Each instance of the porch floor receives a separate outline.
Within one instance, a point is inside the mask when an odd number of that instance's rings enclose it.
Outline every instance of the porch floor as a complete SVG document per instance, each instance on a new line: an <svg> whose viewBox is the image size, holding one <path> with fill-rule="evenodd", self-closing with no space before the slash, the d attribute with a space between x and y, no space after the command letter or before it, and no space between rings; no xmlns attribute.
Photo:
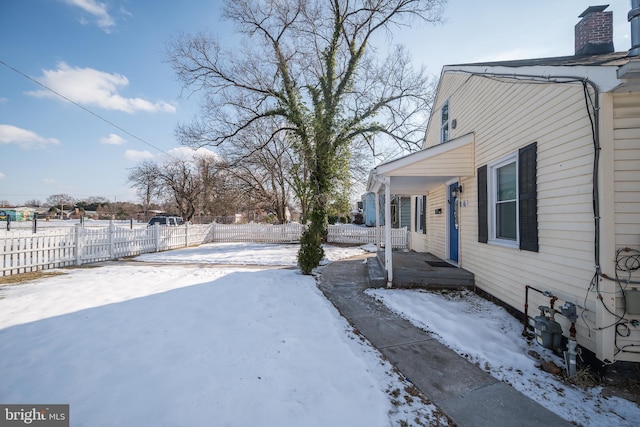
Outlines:
<svg viewBox="0 0 640 427"><path fill-rule="evenodd" d="M473 289L475 285L473 273L452 265L430 253L392 251L393 287L402 288L447 289ZM383 269L385 256L384 251L379 251L376 257L369 258L369 280L371 286L377 287L387 285L386 273Z"/></svg>

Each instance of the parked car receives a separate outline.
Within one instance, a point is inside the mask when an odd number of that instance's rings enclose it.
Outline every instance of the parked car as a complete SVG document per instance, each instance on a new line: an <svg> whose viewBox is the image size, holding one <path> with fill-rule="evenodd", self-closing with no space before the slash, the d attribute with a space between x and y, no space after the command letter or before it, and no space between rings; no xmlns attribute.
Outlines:
<svg viewBox="0 0 640 427"><path fill-rule="evenodd" d="M184 221L182 217L174 216L154 216L148 221L148 226L153 226L158 223L160 226L179 226L184 224Z"/></svg>

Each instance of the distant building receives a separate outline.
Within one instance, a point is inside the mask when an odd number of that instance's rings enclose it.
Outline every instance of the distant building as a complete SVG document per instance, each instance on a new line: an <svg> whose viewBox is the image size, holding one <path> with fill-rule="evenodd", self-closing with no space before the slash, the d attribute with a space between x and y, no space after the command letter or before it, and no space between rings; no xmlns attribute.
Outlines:
<svg viewBox="0 0 640 427"><path fill-rule="evenodd" d="M33 220L36 211L34 208L24 207L19 207L11 208L7 207L5 208L0 208L0 220L6 221L8 217L8 219L12 221L28 221Z"/></svg>

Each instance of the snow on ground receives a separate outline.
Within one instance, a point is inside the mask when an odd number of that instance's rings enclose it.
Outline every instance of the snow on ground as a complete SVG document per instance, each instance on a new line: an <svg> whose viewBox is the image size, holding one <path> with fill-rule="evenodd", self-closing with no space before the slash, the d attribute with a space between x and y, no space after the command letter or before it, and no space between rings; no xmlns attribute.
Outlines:
<svg viewBox="0 0 640 427"><path fill-rule="evenodd" d="M317 289L314 277L301 275L295 268L260 267L260 265L295 265L296 245L212 244L194 248L137 257L150 263L108 263L95 267L59 270L66 274L17 285L0 286L0 403L46 404L69 403L71 426L368 426L413 425L416 418L426 425L447 425L447 420L432 404L416 399L410 385L369 345L361 339ZM326 247L329 260L363 253L363 249ZM204 267L188 263L232 263L254 264L254 267ZM182 259L186 264L171 264Z"/></svg>
<svg viewBox="0 0 640 427"><path fill-rule="evenodd" d="M600 387L585 390L574 386L567 386L553 376L536 367L539 361L528 355L530 350L537 352L546 360L550 360L563 368L565 362L537 344L531 347L521 335L523 325L502 308L470 292L448 292L436 293L417 290L401 290L371 289L366 292L419 327L432 332L438 340L500 380L506 382L565 419L583 426L640 426L640 407L634 403L620 398L602 396Z"/></svg>
<svg viewBox="0 0 640 427"><path fill-rule="evenodd" d="M288 266L297 266L297 253L300 244L234 243L209 243L200 246L156 253L143 254L135 258L139 261L144 261L174 263L208 263L234 265ZM359 247L341 247L329 245L324 247L325 261L329 262L357 255L363 254L367 251L375 251L375 246L368 245Z"/></svg>
<svg viewBox="0 0 640 427"><path fill-rule="evenodd" d="M376 350L351 332L351 328L315 286L314 277L301 275L295 267L298 245L234 243L215 244L139 256L136 263L107 263L100 267L63 270L66 274L19 285L0 286L0 403L70 403L72 426L164 425L221 426L390 426L421 419L424 424L448 424L433 405L412 398L412 390ZM564 384L534 366L539 362L528 355L531 349L562 367L564 362L539 346L530 347L521 336L522 325L503 309L471 293L431 293L422 291L375 289L367 292L423 329L431 330L441 342L563 417L582 426L640 426L640 407L623 399L602 397L600 388L584 390ZM327 262L362 254L373 248L325 246Z"/></svg>

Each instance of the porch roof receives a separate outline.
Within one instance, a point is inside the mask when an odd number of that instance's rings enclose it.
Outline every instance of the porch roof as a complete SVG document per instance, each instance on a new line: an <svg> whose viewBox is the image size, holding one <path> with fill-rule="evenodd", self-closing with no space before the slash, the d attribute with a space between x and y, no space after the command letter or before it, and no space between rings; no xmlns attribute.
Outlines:
<svg viewBox="0 0 640 427"><path fill-rule="evenodd" d="M367 191L378 193L385 188L386 177L389 177L390 194L423 194L432 187L443 184L452 179L459 177L466 177L475 175L474 147L475 137L474 133L470 133L453 140L419 151L389 162L379 165L370 172L367 187Z"/></svg>

